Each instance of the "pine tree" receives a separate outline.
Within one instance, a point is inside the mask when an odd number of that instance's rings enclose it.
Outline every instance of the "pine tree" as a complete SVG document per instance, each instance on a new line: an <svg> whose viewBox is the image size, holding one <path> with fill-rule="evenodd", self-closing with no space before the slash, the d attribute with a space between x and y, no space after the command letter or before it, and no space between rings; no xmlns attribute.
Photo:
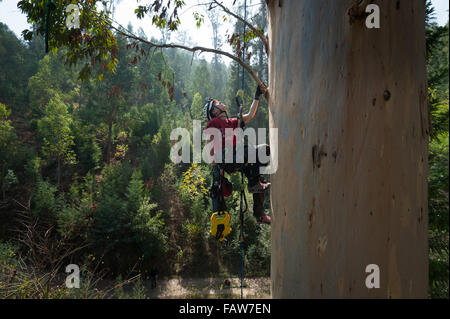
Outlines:
<svg viewBox="0 0 450 319"><path fill-rule="evenodd" d="M74 142L74 138L72 134L70 126L72 122L72 119L68 111L67 105L62 100L57 93L46 106L44 115L38 123L39 133L43 141L42 153L49 163L55 158L57 162L57 183L60 184L61 176L61 168L64 163L70 164L74 164L76 161L75 155L72 149Z"/></svg>

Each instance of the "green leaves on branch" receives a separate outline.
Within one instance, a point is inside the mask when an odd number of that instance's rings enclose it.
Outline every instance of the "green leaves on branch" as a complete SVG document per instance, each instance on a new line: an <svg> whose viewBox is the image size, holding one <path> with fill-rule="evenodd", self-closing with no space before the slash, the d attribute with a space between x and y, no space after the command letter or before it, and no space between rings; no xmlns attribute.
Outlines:
<svg viewBox="0 0 450 319"><path fill-rule="evenodd" d="M241 33L234 33L230 36L227 37L227 41L229 44L234 50L236 54L239 58L241 58L243 53L244 45L249 46L245 43L247 43L254 39L259 38L258 34L254 31L250 30L245 32L245 34ZM250 60L251 56L251 52L248 52L246 57L244 57L248 60ZM261 33L265 32L260 28L255 29Z"/></svg>
<svg viewBox="0 0 450 319"><path fill-rule="evenodd" d="M176 1L168 0L167 1L161 0L154 0L151 5L143 6L139 5L135 10L135 13L138 19L142 19L148 14L153 14L151 18L152 20L152 24L156 26L161 29L167 28L172 31L176 31L181 23L178 14L178 10L185 5L185 1L174 0ZM172 6L173 8L172 12L169 11Z"/></svg>
<svg viewBox="0 0 450 319"><path fill-rule="evenodd" d="M202 14L197 13L199 12L194 12L193 15L196 22L196 27L199 28L200 28L201 25L204 21L204 15Z"/></svg>
<svg viewBox="0 0 450 319"><path fill-rule="evenodd" d="M64 57L65 64L71 66L81 62L86 62L79 74L79 79L87 79L96 63L104 62L108 69L114 71L117 60L117 42L115 37L110 28L111 21L106 11L98 11L97 5L100 1L92 0L81 0L77 2L80 9L80 29L68 28L66 24L69 15L66 11L67 6L74 1L68 0L53 0L57 8L51 12L49 26L49 48L54 52L62 47L67 47L68 50ZM29 1L23 0L18 2L18 8L27 15L28 21L34 25L35 33L43 36L45 31L46 1L33 0ZM31 40L35 34L30 30L24 30L22 34L26 40ZM116 62L111 65L110 61Z"/></svg>
<svg viewBox="0 0 450 319"><path fill-rule="evenodd" d="M148 12L148 8L144 6L139 5L138 8L134 9L136 10L134 11L138 19L140 19L144 18L144 17Z"/></svg>

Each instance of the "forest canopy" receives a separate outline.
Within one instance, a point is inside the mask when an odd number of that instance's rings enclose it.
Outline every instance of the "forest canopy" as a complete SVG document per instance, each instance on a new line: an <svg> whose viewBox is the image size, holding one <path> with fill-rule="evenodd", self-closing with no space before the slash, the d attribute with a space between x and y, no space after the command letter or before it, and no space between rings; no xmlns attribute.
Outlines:
<svg viewBox="0 0 450 319"><path fill-rule="evenodd" d="M0 26L0 297L17 298L49 298L72 297L73 292L63 288L51 288L33 283L42 282L54 284L62 266L75 261L93 278L123 279L139 275L145 279L153 265L158 265L162 276L236 276L240 269L239 228L234 226L227 245L220 246L209 234L210 203L207 190L211 183L210 166L203 164L172 164L169 158L171 130L177 127L192 129L193 120L206 121L202 113L205 98L214 97L227 104L230 115L237 115L236 95L244 82L244 107L249 108L258 83L268 84L267 33L266 8L264 2L244 21L242 7L224 7L219 1L210 1L210 16L197 15L197 24L208 18L216 28L223 14L234 19L232 35L227 38L217 33L210 51L218 53L210 61L192 52L207 52L204 47L195 49L184 44L172 45L149 36L141 29L135 30L131 24L125 28L112 21L113 2L81 0L80 30L66 28L67 13L65 7L71 0L53 0L55 7L49 16L51 26L46 30L47 1L23 1L18 4L35 28L24 31L20 40L4 23ZM429 203L429 260L430 298L448 298L449 231L448 198L449 113L448 24L440 26L435 23L432 3L427 0L426 38L429 106L432 126L429 151L428 199ZM246 215L245 222L246 271L248 276L270 277L270 230ZM179 14L186 2L166 0L137 6L135 13L138 18L149 18L153 24L166 32L176 31L182 22ZM251 127L268 127L269 107L266 100L261 99L257 115L251 123ZM239 207L239 193L235 191L226 203L236 211ZM17 274L20 289L6 284L14 270ZM104 296L86 283L85 297ZM220 52L220 44L226 41L233 47L233 54ZM230 177L234 189L240 189L240 176L234 175ZM238 214L231 214L232 224L239 225ZM228 66L222 59L224 55L232 60ZM44 52L48 35L49 53ZM268 197L264 205L270 207Z"/></svg>

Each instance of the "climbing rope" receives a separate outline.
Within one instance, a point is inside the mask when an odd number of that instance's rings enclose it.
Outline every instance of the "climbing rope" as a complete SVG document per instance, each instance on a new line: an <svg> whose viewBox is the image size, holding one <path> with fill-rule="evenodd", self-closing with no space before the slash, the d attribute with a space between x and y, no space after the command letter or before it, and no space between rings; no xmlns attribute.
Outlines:
<svg viewBox="0 0 450 319"><path fill-rule="evenodd" d="M244 174L241 170L241 179L240 200L240 239L241 261L241 300L243 297L243 279L244 257L243 250L244 236L243 228L244 226L244 213L248 210L248 206L245 193L244 182ZM244 206L244 202L245 204L245 209Z"/></svg>
<svg viewBox="0 0 450 319"><path fill-rule="evenodd" d="M246 206L245 210L247 210L247 204L245 196L244 185L244 176L241 170L241 182L240 205L240 241L241 263L241 274L240 278L241 284L241 299L243 299L243 283L244 261L244 251L243 247L244 241L244 221L243 198L245 201ZM243 53L242 55L243 59L244 64L245 62L245 58L246 42L245 44L246 26L244 22L243 43ZM242 92L244 92L245 86L244 78L245 76L245 70L242 66ZM246 9L247 7L246 2L248 1L244 0L244 20L246 20L247 13ZM242 105L240 108L241 121L242 119Z"/></svg>
<svg viewBox="0 0 450 319"><path fill-rule="evenodd" d="M223 175L225 171L224 167L220 166L220 180L218 189L219 199L219 213L215 213L211 218L211 229L210 233L216 237L220 242L224 240L224 237L232 230L229 226L229 217L226 211L226 204L223 193L223 185L224 177ZM240 244L241 270L240 275L241 299L243 299L244 275L244 214L248 209L248 205L245 194L244 173L241 169L240 205L240 234L239 238ZM239 109L239 118L241 122L241 128L244 128L245 124L242 117L243 109L242 104L237 95L236 99ZM242 71L242 92L244 92L245 86L245 70L243 66ZM246 48L245 41L246 26L244 23L244 31L243 60L245 63L245 52ZM244 9L244 18L245 20L247 15L246 8L246 0L245 0ZM225 219L219 222L217 218L223 219L225 214Z"/></svg>

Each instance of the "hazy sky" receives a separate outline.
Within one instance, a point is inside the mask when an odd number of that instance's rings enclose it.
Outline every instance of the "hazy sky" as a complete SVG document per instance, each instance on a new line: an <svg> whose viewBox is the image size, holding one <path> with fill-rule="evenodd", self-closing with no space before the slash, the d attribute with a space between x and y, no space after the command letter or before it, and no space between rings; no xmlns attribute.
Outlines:
<svg viewBox="0 0 450 319"><path fill-rule="evenodd" d="M199 2L198 0L186 0L187 4L180 13L182 22L182 26L181 30L185 30L187 35L191 38L192 43L202 46L208 47L212 47L212 33L209 21L205 15L205 23L197 30L194 20L192 16L192 12L202 10L201 7L193 6ZM161 33L151 25L149 18L139 20L135 17L134 10L137 5L137 1L127 0L122 0L116 10L115 16L115 20L125 27L131 22L137 32L138 27L142 27L148 37L160 38ZM29 25L26 20L25 15L21 13L17 7L18 0L3 0L0 4L0 21L4 23L20 37L22 30L29 28ZM440 25L446 24L449 16L448 12L449 8L449 4L448 0L431 0L436 10L436 22ZM229 23L224 23L219 33L224 36L227 30L232 31L232 25ZM247 0L249 7L249 12L252 8L251 3L257 4L261 0ZM169 42L177 43L177 35L173 34ZM230 50L229 45L225 45L221 49L226 51ZM224 3L232 3L233 0L225 0ZM204 56L209 59L208 53L203 53Z"/></svg>

